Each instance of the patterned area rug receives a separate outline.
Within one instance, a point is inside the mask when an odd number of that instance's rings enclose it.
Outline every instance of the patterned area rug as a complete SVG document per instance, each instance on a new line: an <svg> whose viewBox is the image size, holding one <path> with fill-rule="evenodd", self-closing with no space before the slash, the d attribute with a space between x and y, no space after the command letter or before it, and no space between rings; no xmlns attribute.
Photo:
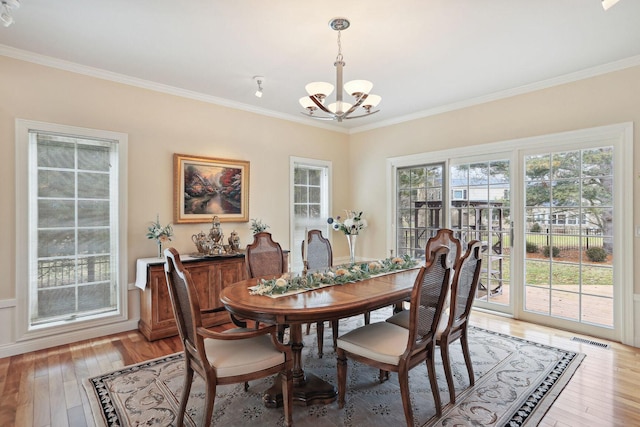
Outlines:
<svg viewBox="0 0 640 427"><path fill-rule="evenodd" d="M410 389L415 421L417 426L512 426L537 425L578 367L584 355L473 327L470 333L470 344L476 379L475 387L470 387L459 343L453 343L451 350L457 397L455 405L449 404L448 391L439 355L436 360L439 389L445 409L442 418L436 419L425 365L418 366L410 372ZM122 426L154 425L159 426L174 425L183 378L183 359L180 353L129 367L85 380L85 386L97 425ZM346 406L339 410L336 402L328 405L293 406L294 424L315 427L349 426L386 427L405 424L397 376L391 373L391 379L381 384L377 380L378 370L349 361ZM245 393L242 384L217 387L213 426L283 426L283 409L266 409L261 402L262 393L272 384L272 378L250 383L250 389ZM315 333L306 336L302 362L305 369L336 385L336 361L331 342L331 332L328 328L325 332L324 357L318 359ZM198 426L204 405L204 382L196 375L188 406L188 416L185 425ZM340 321L340 333L362 324L362 316ZM389 313L372 313L372 322L384 319Z"/></svg>

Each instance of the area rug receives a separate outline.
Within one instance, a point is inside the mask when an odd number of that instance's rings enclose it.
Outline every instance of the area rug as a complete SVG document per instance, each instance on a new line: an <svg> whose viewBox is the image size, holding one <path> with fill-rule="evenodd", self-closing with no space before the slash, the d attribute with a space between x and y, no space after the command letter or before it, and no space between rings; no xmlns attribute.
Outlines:
<svg viewBox="0 0 640 427"><path fill-rule="evenodd" d="M439 392L445 406L442 417L437 419L425 365L419 366L410 371L410 393L416 426L514 426L537 425L578 367L585 355L477 328L471 328L469 340L476 380L475 386L470 388L467 373L459 343L454 343L450 349L457 397L455 406L449 403L448 391L439 354L436 359ZM132 366L85 380L85 387L97 426L176 425L176 415L183 382L183 355L179 353ZM327 405L293 406L294 425L316 427L350 426L385 427L406 425L397 376L381 384L377 381L378 370L349 360L346 405L340 410L335 402ZM242 384L217 387L212 425L218 426L282 426L284 419L282 409L266 409L261 401L262 393L271 386L273 378L250 382L250 388L246 393ZM330 332L325 334L324 357L318 359L315 333L305 336L303 355L303 368L336 385L336 359ZM204 383L196 374L189 401L185 425L198 426L204 406ZM362 315L340 322L340 333L361 325ZM372 322L389 315L372 313Z"/></svg>

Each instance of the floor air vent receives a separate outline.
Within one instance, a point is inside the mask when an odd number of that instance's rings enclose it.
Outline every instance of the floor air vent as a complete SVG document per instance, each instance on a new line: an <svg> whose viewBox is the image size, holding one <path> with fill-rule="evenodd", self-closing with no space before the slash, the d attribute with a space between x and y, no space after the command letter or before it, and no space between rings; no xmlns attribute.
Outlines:
<svg viewBox="0 0 640 427"><path fill-rule="evenodd" d="M574 341L591 345L598 347L607 349L610 348L610 345L605 343L598 342L582 338L576 337L572 337L571 340Z"/></svg>

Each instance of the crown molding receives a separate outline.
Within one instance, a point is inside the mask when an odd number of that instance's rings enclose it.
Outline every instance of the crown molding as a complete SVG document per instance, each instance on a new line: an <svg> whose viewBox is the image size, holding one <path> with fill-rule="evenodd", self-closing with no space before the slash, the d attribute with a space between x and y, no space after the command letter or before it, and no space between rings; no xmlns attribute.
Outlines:
<svg viewBox="0 0 640 427"><path fill-rule="evenodd" d="M532 92L549 88L582 80L640 65L640 55L627 58L556 77L510 89L505 90L465 100L444 105L430 109L360 127L352 128L349 133L352 134L389 126L453 111Z"/></svg>
<svg viewBox="0 0 640 427"><path fill-rule="evenodd" d="M0 55L53 68L127 85L163 93L212 104L297 123L309 126L313 126L342 133L348 133L347 129L321 122L309 121L303 117L298 118L289 114L281 113L201 93L158 83L96 68L82 65L68 61L30 52L0 44Z"/></svg>
<svg viewBox="0 0 640 427"><path fill-rule="evenodd" d="M633 67L640 66L640 55L635 56L522 86L444 105L414 113L350 129L340 127L323 122L265 109L217 97L116 73L18 49L0 44L0 55L20 60L132 86L181 97L253 113L346 134L353 134L390 126L470 107L565 84Z"/></svg>

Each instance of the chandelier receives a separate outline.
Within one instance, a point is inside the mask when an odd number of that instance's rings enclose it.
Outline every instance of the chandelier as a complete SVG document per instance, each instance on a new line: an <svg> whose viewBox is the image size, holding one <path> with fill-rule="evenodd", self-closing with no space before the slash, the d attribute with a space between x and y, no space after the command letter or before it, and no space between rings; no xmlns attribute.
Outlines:
<svg viewBox="0 0 640 427"><path fill-rule="evenodd" d="M341 31L346 29L351 25L347 18L334 18L329 23L330 28L338 32L337 40L338 52L334 65L336 69L336 101L326 106L324 104L325 98L333 92L334 87L331 83L323 82L312 82L305 86L308 96L301 97L299 102L306 111L301 113L312 118L322 120L334 120L341 122L345 119L350 119L364 117L379 111L370 111L382 101L380 96L369 93L373 86L372 82L365 80L352 80L343 85L343 69L345 65L341 50ZM346 93L353 97L353 104L343 101L343 88ZM364 114L352 116L358 107L364 107ZM319 116L313 115L318 108L327 116Z"/></svg>
<svg viewBox="0 0 640 427"><path fill-rule="evenodd" d="M20 0L1 0L0 11L0 21L4 27L8 27L14 23L14 19L12 15L11 9L16 9L20 7Z"/></svg>

